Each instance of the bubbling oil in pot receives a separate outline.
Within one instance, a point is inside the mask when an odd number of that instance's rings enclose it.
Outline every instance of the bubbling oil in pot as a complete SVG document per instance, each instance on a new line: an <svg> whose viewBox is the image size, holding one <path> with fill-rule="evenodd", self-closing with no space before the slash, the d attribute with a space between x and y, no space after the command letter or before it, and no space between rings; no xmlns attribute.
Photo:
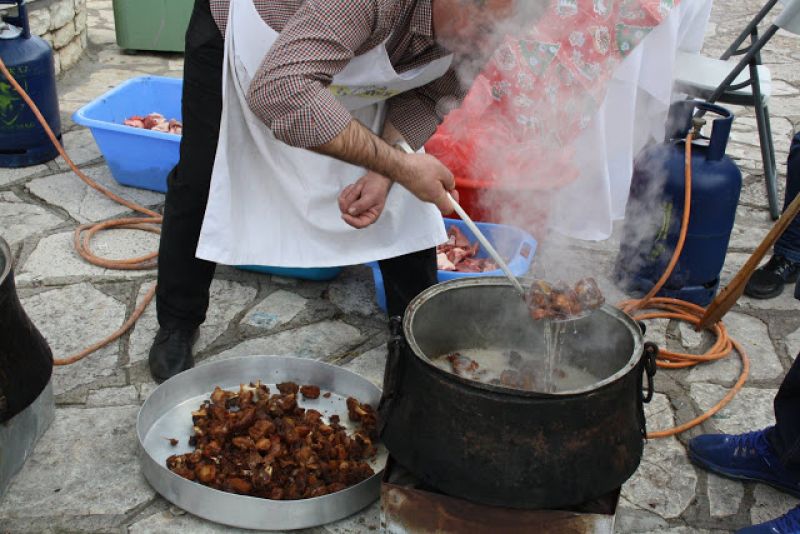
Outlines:
<svg viewBox="0 0 800 534"><path fill-rule="evenodd" d="M558 358L551 360L547 354L536 354L520 350L473 348L464 349L443 355L432 360L436 366L444 370L469 379L484 383L543 393L555 393L583 389L601 380L584 369L562 362Z"/></svg>

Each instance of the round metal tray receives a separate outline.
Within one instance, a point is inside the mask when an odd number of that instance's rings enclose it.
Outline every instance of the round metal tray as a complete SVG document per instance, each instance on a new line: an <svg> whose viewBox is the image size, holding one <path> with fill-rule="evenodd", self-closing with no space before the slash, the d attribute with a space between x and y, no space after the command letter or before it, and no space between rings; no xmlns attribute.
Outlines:
<svg viewBox="0 0 800 534"><path fill-rule="evenodd" d="M218 490L184 479L167 469L166 460L170 455L192 452L188 442L192 432L191 411L196 410L217 386L226 389L238 389L239 385L260 380L275 392L274 384L288 381L319 386L323 392L331 392L330 398L299 399L300 407L318 409L324 417L340 414L343 427L348 425L346 398L352 396L377 408L381 393L379 388L361 376L339 367L307 359L271 356L252 356L231 359L202 365L182 373L165 382L152 392L139 411L137 429L143 474L154 489L170 502L199 517L234 527L265 530L284 530L306 528L326 524L346 517L366 507L379 497L381 476L388 456L386 449L379 444L379 454L370 462L376 474L356 485L332 494L303 500L279 501L232 494ZM180 441L175 447L170 444L171 437Z"/></svg>

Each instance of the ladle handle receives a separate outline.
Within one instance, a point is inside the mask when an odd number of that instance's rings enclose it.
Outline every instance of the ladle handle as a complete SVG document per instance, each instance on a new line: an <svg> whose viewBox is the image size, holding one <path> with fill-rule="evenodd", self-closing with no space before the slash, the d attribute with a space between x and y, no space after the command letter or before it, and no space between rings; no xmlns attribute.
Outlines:
<svg viewBox="0 0 800 534"><path fill-rule="evenodd" d="M447 194L451 204L457 214L464 222L487 252L502 270L520 294L524 297L526 296L525 290L506 263L466 212L452 196L449 192ZM404 140L395 144L409 154L413 154L415 152Z"/></svg>
<svg viewBox="0 0 800 534"><path fill-rule="evenodd" d="M511 271L506 263L477 226L450 193L446 193L454 209L459 216L465 223L488 253L503 271L508 279L509 279L520 294L524 297L526 296L525 290L516 277Z"/></svg>

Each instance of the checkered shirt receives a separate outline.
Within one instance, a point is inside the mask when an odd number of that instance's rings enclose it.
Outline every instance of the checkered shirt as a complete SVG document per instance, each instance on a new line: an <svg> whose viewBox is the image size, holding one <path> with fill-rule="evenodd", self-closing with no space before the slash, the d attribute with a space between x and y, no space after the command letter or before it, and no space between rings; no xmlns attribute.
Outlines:
<svg viewBox="0 0 800 534"><path fill-rule="evenodd" d="M277 138L293 146L312 147L328 143L345 128L352 116L327 88L335 75L344 69L351 59L372 49L387 40L386 47L393 66L399 73L419 67L446 55L447 51L436 43L433 36L431 0L252 0L264 20L280 34L252 82L247 101L254 113L269 126ZM446 113L463 100L464 90L452 69L442 77L424 86L388 99L388 119L414 148L420 147L434 132ZM223 35L226 27L229 0L209 0L212 13Z"/></svg>

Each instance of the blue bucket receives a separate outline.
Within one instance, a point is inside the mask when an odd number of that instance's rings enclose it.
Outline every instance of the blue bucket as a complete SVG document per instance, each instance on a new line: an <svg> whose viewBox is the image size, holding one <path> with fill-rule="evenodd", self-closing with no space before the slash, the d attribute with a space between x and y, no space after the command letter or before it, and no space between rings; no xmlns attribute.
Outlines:
<svg viewBox="0 0 800 534"><path fill-rule="evenodd" d="M509 268L514 275L518 277L525 275L531 267L537 247L537 242L530 234L518 228L512 226L490 223L475 223L502 257L507 261ZM376 300L379 307L386 313L387 309L385 291L381 270L377 262L367 264L372 268L376 291ZM501 269L480 273L465 273L439 270L436 275L439 282L460 278L488 276L505 276ZM443 219L446 227L456 226L472 243L478 240L463 221L454 219ZM489 257L482 246L477 257L482 258Z"/></svg>
<svg viewBox="0 0 800 534"><path fill-rule="evenodd" d="M291 268L247 265L245 266L237 266L237 268L248 271L264 274L268 274L291 278L295 278L314 281L327 281L335 279L342 271L343 267L313 268Z"/></svg>
<svg viewBox="0 0 800 534"><path fill-rule="evenodd" d="M133 115L143 116L153 112L161 113L165 118L182 120L181 109L182 79L152 76L142 76L128 80L73 113L73 122L89 128L115 180L123 185L166 193L166 182L167 176L179 159L180 135L154 131L125 126L122 121Z"/></svg>

